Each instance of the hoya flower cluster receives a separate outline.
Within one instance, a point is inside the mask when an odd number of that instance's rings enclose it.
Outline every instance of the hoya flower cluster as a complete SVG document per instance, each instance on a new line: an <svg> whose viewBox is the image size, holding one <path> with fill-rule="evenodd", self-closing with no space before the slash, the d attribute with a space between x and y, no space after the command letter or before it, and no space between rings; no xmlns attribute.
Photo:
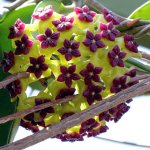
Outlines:
<svg viewBox="0 0 150 150"><path fill-rule="evenodd" d="M25 24L19 19L9 28L10 32L8 38L12 40L13 49L9 53L4 52L4 57L1 62L4 72L8 72L12 74L24 71L30 74L28 78L21 79L11 83L7 87L12 98L19 98L18 110L22 110L51 101L56 101L70 95L78 95L71 100L71 101L41 110L23 117L21 120L20 125L34 132L39 131L42 127L44 128L56 123L77 112L79 112L100 101L105 101L105 99L133 85L136 82L130 82L131 78L136 76L136 69L125 67L125 61L131 57L140 57L136 44L132 35L125 34L121 37L119 32L115 27L120 23L119 19L115 17L106 9L104 9L103 14L98 14L94 11L90 11L88 7L84 6L81 8L76 7L73 12L65 16L54 12L52 6L46 6L48 7L38 9L32 16L34 20L33 24ZM80 124L67 130L63 134L55 136L63 141L70 141L83 140L84 135L85 136L91 137L107 131L108 129L106 122L112 121L117 122L130 108L127 104L132 100L129 100L125 103L123 103ZM27 87L42 79L47 79L47 84L43 91L42 89L37 96L27 96L26 91Z"/></svg>

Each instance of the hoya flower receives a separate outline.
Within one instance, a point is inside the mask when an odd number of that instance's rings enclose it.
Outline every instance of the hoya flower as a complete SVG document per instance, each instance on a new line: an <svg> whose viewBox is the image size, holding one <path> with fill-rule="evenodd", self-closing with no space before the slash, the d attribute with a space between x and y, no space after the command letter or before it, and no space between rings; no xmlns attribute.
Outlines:
<svg viewBox="0 0 150 150"><path fill-rule="evenodd" d="M94 119L92 118L86 121L81 124L80 133L81 134L85 134L85 133L90 131L94 129L92 128L97 128L95 127L99 126L99 123Z"/></svg>
<svg viewBox="0 0 150 150"><path fill-rule="evenodd" d="M120 49L118 45L114 46L112 50L108 53L108 55L110 62L111 66L113 67L117 66L124 67L124 63L123 59L124 57L125 59L126 53L120 51Z"/></svg>
<svg viewBox="0 0 150 150"><path fill-rule="evenodd" d="M43 109L42 109L39 113L43 120L46 116L47 114L48 113L54 113L55 112L53 107L50 106L50 107ZM36 106L42 104L50 102L50 100L48 99L42 99L36 98L35 100L35 104Z"/></svg>
<svg viewBox="0 0 150 150"><path fill-rule="evenodd" d="M22 89L20 80L14 80L16 81L12 82L6 86L6 88L9 92L12 99L13 98L20 94L21 94Z"/></svg>
<svg viewBox="0 0 150 150"><path fill-rule="evenodd" d="M74 88L64 88L66 89L61 89L59 93L56 97L56 99L65 98L66 96L70 96L74 95L76 89Z"/></svg>
<svg viewBox="0 0 150 150"><path fill-rule="evenodd" d="M79 75L75 73L76 69L76 65L71 65L73 66L69 66L68 68L64 66L60 66L60 70L62 74L59 75L57 79L57 80L61 82L65 82L65 84L69 87L71 87L72 83L72 80L76 80L75 81L80 79L80 76Z"/></svg>
<svg viewBox="0 0 150 150"><path fill-rule="evenodd" d="M94 17L96 16L96 12L92 11L89 10L88 6L84 5L86 6L84 6L81 8L77 7L75 8L75 12L78 17L79 20L81 21L88 22L92 22Z"/></svg>
<svg viewBox="0 0 150 150"><path fill-rule="evenodd" d="M111 92L113 93L117 93L121 91L122 89L126 89L127 87L126 80L127 82L127 77L125 76L121 76L123 77L116 78L113 80L112 85L110 89Z"/></svg>
<svg viewBox="0 0 150 150"><path fill-rule="evenodd" d="M138 69L133 69L129 71L124 75L126 75L132 78L136 76L137 70ZM129 87L134 85L135 84L136 84L140 81L136 80L138 81L129 81L127 84Z"/></svg>
<svg viewBox="0 0 150 150"><path fill-rule="evenodd" d="M72 28L73 20L74 22L74 17L71 17L62 15L60 19L58 20L56 20L52 21L52 23L57 29L57 30L61 32L64 31L68 30Z"/></svg>
<svg viewBox="0 0 150 150"><path fill-rule="evenodd" d="M101 41L101 35L99 34L94 35L92 32L88 31L87 30L86 37L83 42L83 43L85 46L90 48L90 51L95 52L96 52L98 48L102 48L106 45Z"/></svg>
<svg viewBox="0 0 150 150"><path fill-rule="evenodd" d="M60 141L68 141L72 142L79 141L83 141L83 135L80 134L75 132L69 133L64 132L64 133L57 135L57 138L60 139L62 140Z"/></svg>
<svg viewBox="0 0 150 150"><path fill-rule="evenodd" d="M133 69L131 70L124 75L126 75L131 77L132 78L136 76L137 70L138 69Z"/></svg>
<svg viewBox="0 0 150 150"><path fill-rule="evenodd" d="M74 112L69 112L67 113L66 113L61 116L61 120L62 120L74 114Z"/></svg>
<svg viewBox="0 0 150 150"><path fill-rule="evenodd" d="M17 37L21 36L21 35L23 32L25 28L25 23L24 23L19 19L18 18L14 25L9 28L10 33L9 33L8 37L9 39L13 39Z"/></svg>
<svg viewBox="0 0 150 150"><path fill-rule="evenodd" d="M21 39L22 40L16 40L15 43L16 47L15 54L17 55L24 54L25 55L29 53L31 46L32 48L33 42L30 40L29 40L28 36L25 34L24 34Z"/></svg>
<svg viewBox="0 0 150 150"><path fill-rule="evenodd" d="M80 73L84 78L84 81L86 85L88 85L92 83L92 80L96 82L100 82L100 79L99 74L101 73L102 69L101 67L93 67L95 66L91 63L87 63L89 64L86 66L86 69L81 70Z"/></svg>
<svg viewBox="0 0 150 150"><path fill-rule="evenodd" d="M120 23L119 19L111 13L108 9L104 8L103 10L103 14L105 19L107 22L111 22L115 25L119 25Z"/></svg>
<svg viewBox="0 0 150 150"><path fill-rule="evenodd" d="M83 96L86 97L87 101L90 106L92 104L96 101L94 100L101 101L102 99L102 97L100 93L101 93L101 91L105 88L101 86L96 86L92 84L93 85L89 85L85 91L83 92Z"/></svg>
<svg viewBox="0 0 150 150"><path fill-rule="evenodd" d="M81 55L79 50L78 50L80 43L81 42L73 42L72 44L71 40L69 40L65 39L63 45L65 46L60 48L59 47L58 52L61 53L63 55L65 55L66 60L69 61L73 58L71 57L80 57Z"/></svg>
<svg viewBox="0 0 150 150"><path fill-rule="evenodd" d="M115 41L115 39L120 33L120 31L116 29L115 30L112 22L111 22L107 24L101 23L100 26L100 34L102 38L105 38L111 41Z"/></svg>
<svg viewBox="0 0 150 150"><path fill-rule="evenodd" d="M33 66L29 66L27 70L27 72L32 73L34 73L37 78L41 78L40 77L42 74L44 70L45 72L48 68L48 65L44 63L45 61L45 59L43 55L39 56L38 58L30 57L30 62L32 65Z"/></svg>
<svg viewBox="0 0 150 150"><path fill-rule="evenodd" d="M32 17L35 19L41 20L44 21L50 18L53 14L53 10L51 5L48 6L44 7L46 8L42 8L42 7L37 9L37 11L33 13Z"/></svg>
<svg viewBox="0 0 150 150"><path fill-rule="evenodd" d="M134 39L133 35L131 35L125 34L124 36L124 40L126 48L130 50L131 52L138 53L138 45L134 40Z"/></svg>
<svg viewBox="0 0 150 150"><path fill-rule="evenodd" d="M23 120L20 121L20 126L24 127L25 129L30 130L34 133L35 133L39 131L39 129L37 125L33 125L31 122L27 122Z"/></svg>
<svg viewBox="0 0 150 150"><path fill-rule="evenodd" d="M49 47L55 47L57 44L57 40L59 39L60 33L58 32L52 32L52 30L48 28L45 30L45 34L41 34L37 36L37 38L41 43L41 48L45 49Z"/></svg>
<svg viewBox="0 0 150 150"><path fill-rule="evenodd" d="M11 50L10 52L6 53L8 52L4 52L4 57L0 64L1 64L2 67L4 72L7 72L14 66L15 62L14 54Z"/></svg>

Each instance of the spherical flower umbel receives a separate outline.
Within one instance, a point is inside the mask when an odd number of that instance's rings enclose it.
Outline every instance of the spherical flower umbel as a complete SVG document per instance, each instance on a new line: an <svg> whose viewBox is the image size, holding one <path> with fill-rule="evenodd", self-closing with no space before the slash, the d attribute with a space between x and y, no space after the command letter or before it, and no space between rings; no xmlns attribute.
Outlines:
<svg viewBox="0 0 150 150"><path fill-rule="evenodd" d="M76 69L76 65L71 65L73 66L69 66L68 68L64 66L60 66L60 70L62 74L59 75L57 79L57 80L61 82L65 82L65 84L69 87L71 87L72 83L72 80L76 80L75 81L80 79L80 76L79 75L75 73Z"/></svg>
<svg viewBox="0 0 150 150"><path fill-rule="evenodd" d="M45 72L48 68L48 65L44 63L45 61L45 59L43 55L39 56L38 58L30 57L30 62L32 65L33 66L29 66L27 70L27 72L32 73L34 73L37 78L41 78L40 77L42 74L44 70Z"/></svg>
<svg viewBox="0 0 150 150"><path fill-rule="evenodd" d="M87 63L89 64L86 66L86 69L81 70L80 73L84 78L84 81L86 85L89 85L93 82L91 81L100 82L100 79L99 74L101 73L102 69L101 67L93 67L95 66L91 63Z"/></svg>
<svg viewBox="0 0 150 150"><path fill-rule="evenodd" d="M116 29L115 30L112 22L111 22L107 24L101 23L100 26L100 34L102 38L105 38L111 41L115 41L115 39L120 33L120 31Z"/></svg>
<svg viewBox="0 0 150 150"><path fill-rule="evenodd" d="M32 17L35 19L41 20L44 21L50 18L53 14L53 10L51 5L47 6L45 8L41 8L41 7L37 9L37 11L33 13Z"/></svg>
<svg viewBox="0 0 150 150"><path fill-rule="evenodd" d="M131 35L125 34L124 36L124 40L126 48L130 50L131 52L138 53L138 45L134 40L134 39L133 35Z"/></svg>
<svg viewBox="0 0 150 150"><path fill-rule="evenodd" d="M9 28L10 33L9 33L8 37L9 39L13 39L17 37L21 36L21 35L23 32L25 28L25 23L24 23L19 19L18 18L14 25Z"/></svg>
<svg viewBox="0 0 150 150"><path fill-rule="evenodd" d="M74 22L74 17L71 17L62 15L60 19L58 20L56 20L52 21L52 23L57 29L57 30L61 32L64 31L68 30L72 28L73 20Z"/></svg>
<svg viewBox="0 0 150 150"><path fill-rule="evenodd" d="M101 101L102 99L102 97L100 93L101 93L101 91L105 88L102 86L98 86L91 84L91 86L90 84L84 92L83 91L83 96L86 97L87 101L90 106L92 104L96 101L94 100Z"/></svg>
<svg viewBox="0 0 150 150"><path fill-rule="evenodd" d="M25 34L24 34L21 39L22 40L16 40L15 43L16 47L15 54L17 55L24 54L25 55L29 53L31 46L32 48L33 42L30 40L29 40L28 36Z"/></svg>
<svg viewBox="0 0 150 150"><path fill-rule="evenodd" d="M13 98L15 97L19 94L21 94L22 89L20 80L14 80L16 81L12 82L6 86L6 88L9 92L12 99Z"/></svg>
<svg viewBox="0 0 150 150"><path fill-rule="evenodd" d="M8 52L4 52L4 57L2 61L0 63L2 66L4 72L8 72L15 64L15 59L14 54L11 50L10 52L6 53Z"/></svg>
<svg viewBox="0 0 150 150"><path fill-rule="evenodd" d="M124 67L124 63L123 58L125 58L126 54L126 53L120 51L120 49L118 45L117 45L115 46L114 46L112 50L108 53L108 58L109 56L110 63L112 67L119 66L120 67Z"/></svg>
<svg viewBox="0 0 150 150"><path fill-rule="evenodd" d="M108 22L112 22L114 26L115 25L119 25L120 23L119 19L111 13L108 9L104 8L103 10L103 14L106 21Z"/></svg>
<svg viewBox="0 0 150 150"><path fill-rule="evenodd" d="M121 91L122 89L126 89L128 87L126 83L127 79L127 77L126 76L122 76L118 78L116 78L113 80L112 85L110 89L111 92L113 93L117 93Z"/></svg>
<svg viewBox="0 0 150 150"><path fill-rule="evenodd" d="M84 5L86 6L84 6L81 8L77 7L75 8L75 12L78 17L79 20L81 21L88 22L92 22L94 17L96 16L96 12L92 11L89 10L88 6Z"/></svg>
<svg viewBox="0 0 150 150"><path fill-rule="evenodd" d="M41 43L41 48L45 49L49 47L55 47L57 44L57 40L59 39L60 33L58 32L52 32L52 30L48 28L45 30L45 34L41 34L37 36L37 38Z"/></svg>
<svg viewBox="0 0 150 150"><path fill-rule="evenodd" d="M105 45L101 40L101 35L99 34L94 35L92 32L88 31L87 30L86 37L83 42L83 44L87 47L89 47L91 52L96 52L98 48L102 48L106 46Z"/></svg>
<svg viewBox="0 0 150 150"><path fill-rule="evenodd" d="M59 47L58 52L61 53L63 55L65 55L66 60L69 61L73 58L71 57L80 57L81 55L79 50L78 50L80 43L81 42L73 42L70 40L65 39L63 45L65 46L60 48Z"/></svg>

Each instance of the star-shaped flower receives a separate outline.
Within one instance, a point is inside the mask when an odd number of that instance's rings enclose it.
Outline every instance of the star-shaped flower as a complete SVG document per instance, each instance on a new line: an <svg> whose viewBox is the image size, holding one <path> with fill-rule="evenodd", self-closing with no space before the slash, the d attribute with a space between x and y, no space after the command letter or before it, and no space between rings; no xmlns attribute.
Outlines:
<svg viewBox="0 0 150 150"><path fill-rule="evenodd" d="M53 107L50 106L50 107L43 109L39 112L39 113L43 120L46 116L47 114L48 113L54 113L55 112ZM36 106L39 105L50 102L50 100L48 99L42 99L36 98L35 100L35 104Z"/></svg>
<svg viewBox="0 0 150 150"><path fill-rule="evenodd" d="M69 40L65 39L64 42L64 47L60 47L62 48L58 49L58 53L59 52L63 55L65 55L66 60L69 61L73 58L71 57L80 57L81 55L79 50L78 50L80 43L81 42L73 42L73 43Z"/></svg>
<svg viewBox="0 0 150 150"><path fill-rule="evenodd" d="M30 57L30 62L32 65L33 66L29 66L27 70L27 72L34 73L37 78L41 78L40 77L42 74L44 70L45 72L48 68L48 65L44 63L45 61L45 59L43 55L39 56L38 58Z"/></svg>
<svg viewBox="0 0 150 150"><path fill-rule="evenodd" d="M61 89L59 93L56 97L56 99L65 98L67 96L75 95L74 94L76 89L74 88L64 88L66 89Z"/></svg>
<svg viewBox="0 0 150 150"><path fill-rule="evenodd" d="M133 35L131 35L125 34L124 36L124 40L126 48L135 53L138 53L138 45L134 40L134 39Z"/></svg>
<svg viewBox="0 0 150 150"><path fill-rule="evenodd" d="M116 29L115 30L112 22L111 22L107 24L101 23L100 26L100 34L102 38L105 38L111 41L115 41L115 39L120 33L120 31Z"/></svg>
<svg viewBox="0 0 150 150"><path fill-rule="evenodd" d="M113 67L117 66L124 67L124 61L121 59L125 58L126 54L126 53L120 51L120 49L118 45L114 46L114 47L108 54L108 55L110 62L111 66Z"/></svg>
<svg viewBox="0 0 150 150"><path fill-rule="evenodd" d="M113 93L117 93L121 91L122 89L126 89L128 87L126 83L127 79L127 77L125 76L121 76L123 77L116 78L113 80L112 85L110 89L111 92Z"/></svg>
<svg viewBox="0 0 150 150"><path fill-rule="evenodd" d="M90 51L95 52L96 52L98 48L102 48L106 45L101 41L101 35L99 34L94 35L92 32L88 31L87 30L86 37L83 42L83 43L85 46L90 48Z"/></svg>
<svg viewBox="0 0 150 150"><path fill-rule="evenodd" d="M14 66L15 62L14 54L11 50L10 52L6 53L8 52L4 52L4 57L2 61L0 63L2 67L4 72L7 72Z"/></svg>
<svg viewBox="0 0 150 150"><path fill-rule="evenodd" d="M30 40L29 40L27 35L25 34L24 34L21 39L22 40L16 40L15 43L16 47L15 54L17 55L24 54L25 55L29 53L31 46L32 48L33 42Z"/></svg>
<svg viewBox="0 0 150 150"><path fill-rule="evenodd" d="M100 78L98 74L100 74L102 70L102 68L100 67L93 67L95 66L91 63L88 63L87 67L86 65L86 69L81 70L80 73L84 78L84 81L86 85L88 85L92 83L92 80L96 82L100 82Z"/></svg>
<svg viewBox="0 0 150 150"><path fill-rule="evenodd" d="M115 25L119 25L120 23L119 19L111 13L108 9L104 8L103 10L103 14L105 19L107 22L111 22Z"/></svg>
<svg viewBox="0 0 150 150"><path fill-rule="evenodd" d="M48 6L47 6L44 8L41 7L37 9L37 11L33 13L32 17L35 19L41 20L44 21L50 18L53 14L53 10L51 5L50 5Z"/></svg>
<svg viewBox="0 0 150 150"><path fill-rule="evenodd" d="M9 92L12 99L13 98L20 94L21 94L22 89L20 80L14 80L16 81L12 82L6 86L6 88Z"/></svg>
<svg viewBox="0 0 150 150"><path fill-rule="evenodd" d="M41 48L45 49L49 47L55 47L57 44L57 40L59 39L60 33L58 32L52 32L51 29L47 28L45 31L45 34L41 34L37 36L37 38L41 43Z"/></svg>
<svg viewBox="0 0 150 150"><path fill-rule="evenodd" d="M86 6L84 6L81 8L77 7L75 8L75 12L78 17L79 20L81 21L88 22L92 22L94 17L96 16L96 12L92 11L89 10L88 6L84 5Z"/></svg>
<svg viewBox="0 0 150 150"><path fill-rule="evenodd" d="M85 91L83 92L83 96L86 97L87 101L89 105L93 104L95 100L100 101L102 100L102 96L100 95L101 91L105 88L102 86L96 86L92 84L93 85L89 85Z"/></svg>
<svg viewBox="0 0 150 150"><path fill-rule="evenodd" d="M79 132L81 133L79 134L86 134L84 133L88 132L92 130L98 126L99 126L99 124L95 119L91 118L92 119L89 119L81 124L81 127Z"/></svg>
<svg viewBox="0 0 150 150"><path fill-rule="evenodd" d="M74 17L71 17L62 15L60 19L58 20L56 20L52 21L52 23L57 29L57 30L61 32L64 31L68 30L72 28L73 20L74 22Z"/></svg>
<svg viewBox="0 0 150 150"><path fill-rule="evenodd" d="M75 73L76 69L76 65L71 65L73 66L69 66L68 68L64 66L60 66L60 70L62 74L59 75L57 79L57 80L61 82L65 82L65 84L69 87L71 87L72 84L72 80L79 80L80 78L80 76L79 75Z"/></svg>
<svg viewBox="0 0 150 150"><path fill-rule="evenodd" d="M25 28L25 23L24 23L19 19L18 18L14 25L9 28L10 33L9 33L8 37L9 39L13 39L17 37L21 36L21 35L23 32Z"/></svg>

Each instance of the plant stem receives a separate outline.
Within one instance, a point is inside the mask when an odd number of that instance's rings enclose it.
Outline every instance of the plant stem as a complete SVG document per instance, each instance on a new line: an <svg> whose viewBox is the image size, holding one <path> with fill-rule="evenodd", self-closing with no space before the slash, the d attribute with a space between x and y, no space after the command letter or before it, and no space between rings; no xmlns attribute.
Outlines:
<svg viewBox="0 0 150 150"><path fill-rule="evenodd" d="M28 0L17 0L14 2L9 6L3 6L3 8L7 8L10 12L11 11L15 9L20 6L26 2L30 1ZM42 0L34 0L34 2L38 3Z"/></svg>
<svg viewBox="0 0 150 150"><path fill-rule="evenodd" d="M64 98L55 100L53 101L51 101L47 103L36 106L33 107L25 110L20 111L16 113L6 116L2 118L0 118L0 124L5 123L14 119L25 116L31 113L35 113L34 112L50 107L51 105L52 107L58 104L61 104L69 101L73 99L76 95L72 96L68 96ZM150 77L150 74L143 74L145 75L140 75L133 78L131 78L130 82L132 82L142 80L146 78Z"/></svg>
<svg viewBox="0 0 150 150"><path fill-rule="evenodd" d="M130 59L126 60L126 62L132 64L134 66L136 66L141 69L147 72L150 72L150 66L148 65L146 65L137 60L136 60L132 58L128 58Z"/></svg>
<svg viewBox="0 0 150 150"><path fill-rule="evenodd" d="M0 82L0 89L4 88L9 84L14 81L21 78L25 78L29 77L29 73L25 72L21 72L14 74L9 76L9 77L4 80Z"/></svg>
<svg viewBox="0 0 150 150"><path fill-rule="evenodd" d="M67 102L73 99L75 96L68 96L66 97L61 99L53 100L55 101L50 101L50 102L35 106L31 108L17 112L13 114L0 118L0 124L2 124L15 119L21 117L25 116L31 113L35 113L34 112L50 107L51 105L52 107L58 104L66 103Z"/></svg>
<svg viewBox="0 0 150 150"><path fill-rule="evenodd" d="M134 20L123 17L113 12L110 13L117 17L117 18L120 19L120 23L121 21L120 25L116 26L116 27L123 35L125 31L126 32L130 34L134 34L135 38L138 38L146 34L150 35L150 21L146 21L138 19L134 19ZM98 11L102 13L104 8L108 9L106 7L101 4L98 0L85 0L85 3L90 6L94 8Z"/></svg>
<svg viewBox="0 0 150 150"><path fill-rule="evenodd" d="M142 58L149 60L150 60L150 54L146 53L142 51L139 52L142 54Z"/></svg>
<svg viewBox="0 0 150 150"><path fill-rule="evenodd" d="M111 97L106 99L106 100L99 102L96 104L91 106L87 109L83 111L76 113L73 115L67 118L56 124L50 126L48 129L46 128L34 134L22 139L12 143L5 146L1 147L1 150L11 150L13 149L18 150L26 148L38 143L51 137L51 138L56 136L56 135L60 134L65 131L65 130L81 123L89 119L94 116L95 116L116 106L127 101L127 100L139 95L143 94L149 91L150 91L150 78L147 79L129 88L122 91Z"/></svg>

